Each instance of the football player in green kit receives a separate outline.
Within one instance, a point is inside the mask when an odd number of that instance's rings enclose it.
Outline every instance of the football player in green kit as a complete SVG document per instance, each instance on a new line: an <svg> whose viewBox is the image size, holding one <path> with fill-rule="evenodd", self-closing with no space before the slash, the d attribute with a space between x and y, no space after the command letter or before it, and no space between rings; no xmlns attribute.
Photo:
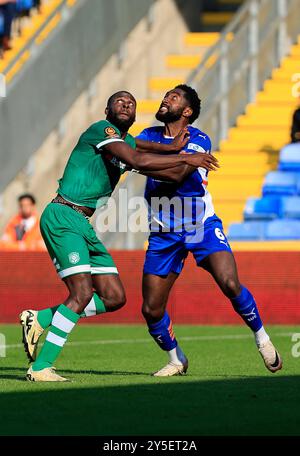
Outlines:
<svg viewBox="0 0 300 456"><path fill-rule="evenodd" d="M69 159L62 177L59 181L58 194L45 209L41 218L41 233L58 274L67 286L69 294L65 302L57 306L39 311L25 310L20 316L23 332L23 343L30 361L34 361L28 370L26 378L30 381L64 381L68 380L56 373L53 364L59 355L70 333L81 316L87 316L114 311L121 308L126 302L125 292L112 257L98 238L88 219L92 216L96 208L106 203L123 173L127 170L133 169L143 174L170 180L179 181L200 166L212 171L218 166L216 158L205 154L178 154L189 138L184 130L170 146L138 140L136 149L136 141L127 131L135 121L136 111L136 100L129 92L123 91L114 94L109 98L105 112L107 118L93 124L82 134ZM44 344L37 357L37 344L40 336L47 327L49 330ZM159 154L167 150L168 154Z"/></svg>

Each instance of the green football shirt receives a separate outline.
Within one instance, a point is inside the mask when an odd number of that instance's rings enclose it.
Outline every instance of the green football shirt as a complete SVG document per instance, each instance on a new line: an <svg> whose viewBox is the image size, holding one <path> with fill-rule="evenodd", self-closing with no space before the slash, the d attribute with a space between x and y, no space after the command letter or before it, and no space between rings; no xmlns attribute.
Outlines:
<svg viewBox="0 0 300 456"><path fill-rule="evenodd" d="M124 141L133 148L137 147L134 139L129 133L123 141L120 131L112 124L106 120L102 120L91 125L81 136L77 144L72 152L64 171L63 177L59 181L58 194L67 200L78 205L94 208L99 207L106 203L107 199L111 195L121 176L126 170L126 164L103 149L105 145L114 142Z"/></svg>

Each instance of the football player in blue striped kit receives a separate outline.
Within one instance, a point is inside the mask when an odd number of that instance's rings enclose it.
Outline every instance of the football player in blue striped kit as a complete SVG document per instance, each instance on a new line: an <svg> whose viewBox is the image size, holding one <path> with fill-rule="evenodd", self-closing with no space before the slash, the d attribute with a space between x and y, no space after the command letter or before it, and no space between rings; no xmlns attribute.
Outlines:
<svg viewBox="0 0 300 456"><path fill-rule="evenodd" d="M222 223L215 213L211 196L207 190L208 178L208 171L203 168L193 169L188 165L179 172L175 168L159 172L160 177L149 172L144 196L149 205L150 227L149 244L145 259L143 279L143 302L142 311L148 326L149 332L161 349L168 353L168 364L152 375L159 376L183 375L188 370L188 362L175 337L170 318L166 309L170 290L183 268L185 259L190 251L193 255L197 265L210 273L226 297L231 301L233 308L241 317L253 332L257 347L268 370L274 372L282 368L282 361L263 326L255 300L250 291L240 283L234 257L227 239L223 231ZM165 125L145 129L136 139L164 144L169 144L180 131L186 128L189 139L184 148L184 153L211 153L211 141L207 134L191 126L200 114L201 102L195 90L187 85L180 85L166 93L155 118ZM178 173L178 183L166 182L169 178L173 178L173 173ZM177 211L169 203L175 199L177 203Z"/></svg>

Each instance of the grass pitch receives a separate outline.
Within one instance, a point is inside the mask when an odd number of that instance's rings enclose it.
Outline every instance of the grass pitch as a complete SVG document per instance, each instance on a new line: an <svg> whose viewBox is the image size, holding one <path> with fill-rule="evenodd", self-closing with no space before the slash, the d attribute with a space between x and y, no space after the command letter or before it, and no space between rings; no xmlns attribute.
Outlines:
<svg viewBox="0 0 300 456"><path fill-rule="evenodd" d="M276 374L269 373L265 368L248 329L242 326L176 326L176 333L183 349L189 357L190 369L185 377L153 378L149 374L166 364L166 356L149 337L145 326L80 326L73 332L56 365L60 374L72 379L71 383L53 384L29 383L23 379L28 367L26 357L20 344L21 334L20 327L12 325L1 325L0 332L6 336L7 349L5 358L0 358L0 435L160 435L179 436L197 435L300 435L300 358L292 357L291 333L300 333L300 327L276 326L268 328L272 339L283 356L284 369Z"/></svg>

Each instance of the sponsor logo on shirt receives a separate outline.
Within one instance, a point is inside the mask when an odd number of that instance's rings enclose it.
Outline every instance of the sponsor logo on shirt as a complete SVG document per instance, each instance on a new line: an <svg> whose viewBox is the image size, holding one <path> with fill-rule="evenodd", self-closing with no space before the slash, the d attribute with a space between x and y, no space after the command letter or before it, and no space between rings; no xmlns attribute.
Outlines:
<svg viewBox="0 0 300 456"><path fill-rule="evenodd" d="M187 145L187 149L193 150L197 152L204 152L204 153L206 152L204 148L199 145L194 143L190 143Z"/></svg>

